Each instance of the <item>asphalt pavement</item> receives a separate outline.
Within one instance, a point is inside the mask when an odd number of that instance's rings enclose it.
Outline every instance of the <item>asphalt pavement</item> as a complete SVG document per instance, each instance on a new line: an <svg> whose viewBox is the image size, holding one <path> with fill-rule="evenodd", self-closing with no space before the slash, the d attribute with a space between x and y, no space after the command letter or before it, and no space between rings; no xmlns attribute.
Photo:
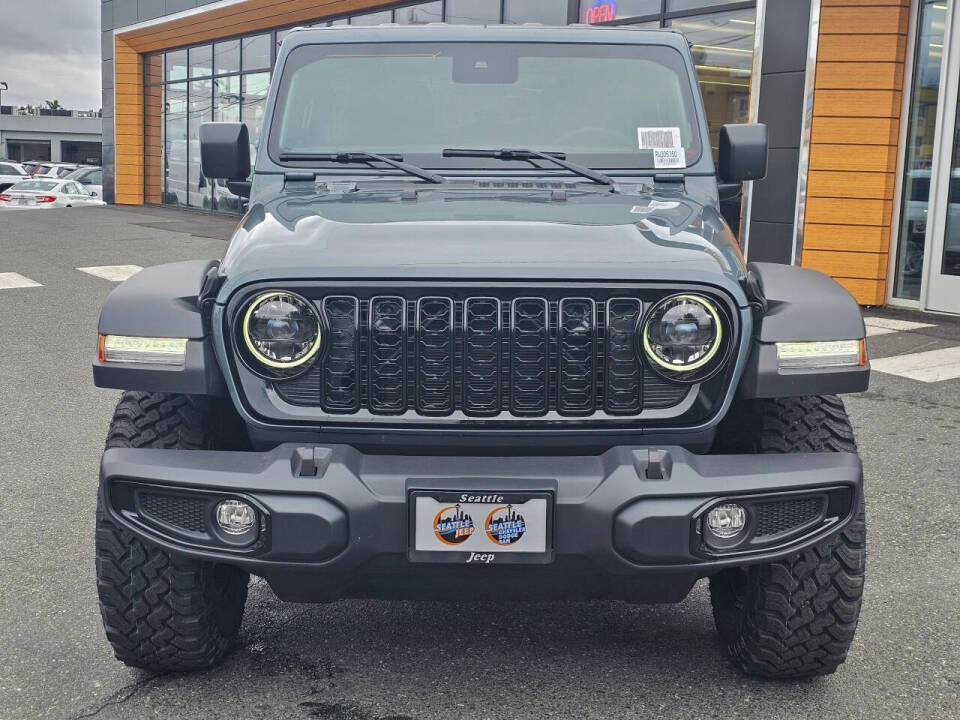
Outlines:
<svg viewBox="0 0 960 720"><path fill-rule="evenodd" d="M678 605L636 606L618 602L520 604L352 601L316 606L280 603L260 580L252 585L239 647L221 668L197 674L154 676L116 662L102 632L94 581L93 528L98 461L117 392L93 388L90 368L100 304L116 283L88 269L219 257L234 221L180 212L104 208L0 213L0 718L323 718L338 720L461 718L960 718L960 378L926 383L896 374L875 373L869 393L846 398L865 465L869 549L866 593L858 634L847 663L832 677L802 682L764 682L743 677L724 657L713 627L705 583ZM960 347L960 322L933 316L877 310L870 315L902 322L869 338L872 358Z"/></svg>

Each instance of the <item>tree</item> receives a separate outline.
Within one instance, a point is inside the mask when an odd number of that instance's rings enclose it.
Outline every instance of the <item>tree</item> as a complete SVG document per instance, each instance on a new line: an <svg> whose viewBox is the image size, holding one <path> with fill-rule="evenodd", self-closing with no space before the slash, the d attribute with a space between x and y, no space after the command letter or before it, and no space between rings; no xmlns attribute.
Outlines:
<svg viewBox="0 0 960 720"><path fill-rule="evenodd" d="M46 100L45 103L48 109L55 110L62 109L62 107L57 99L52 100Z"/></svg>

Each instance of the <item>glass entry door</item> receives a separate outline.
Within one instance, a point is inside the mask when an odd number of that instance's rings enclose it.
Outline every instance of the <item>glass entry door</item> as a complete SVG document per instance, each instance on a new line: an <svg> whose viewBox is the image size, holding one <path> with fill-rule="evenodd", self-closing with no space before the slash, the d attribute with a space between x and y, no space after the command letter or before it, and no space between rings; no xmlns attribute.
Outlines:
<svg viewBox="0 0 960 720"><path fill-rule="evenodd" d="M957 93L960 82L960 13L954 11L952 37L949 54L945 59L945 67L949 69L950 77L947 81L946 99L951 112L945 113L941 135L941 149L935 164L936 182L931 244L932 255L929 272L929 291L927 305L929 309L960 314L960 98Z"/></svg>

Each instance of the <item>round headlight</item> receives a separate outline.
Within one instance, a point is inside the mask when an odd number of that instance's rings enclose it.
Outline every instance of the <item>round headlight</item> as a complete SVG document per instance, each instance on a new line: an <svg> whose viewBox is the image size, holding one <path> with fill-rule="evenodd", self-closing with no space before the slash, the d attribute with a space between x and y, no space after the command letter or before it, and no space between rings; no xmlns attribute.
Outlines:
<svg viewBox="0 0 960 720"><path fill-rule="evenodd" d="M269 369L282 373L304 368L317 354L321 346L322 334L319 318L309 302L298 295L282 291L272 291L258 296L250 302L243 316L241 333L245 346L253 360Z"/></svg>
<svg viewBox="0 0 960 720"><path fill-rule="evenodd" d="M689 294L670 296L659 302L651 311L644 325L642 334L643 346L647 356L657 369L676 379L686 379L690 377L704 375L693 371L705 369L720 349L723 338L723 329L720 315L714 303L702 296Z"/></svg>

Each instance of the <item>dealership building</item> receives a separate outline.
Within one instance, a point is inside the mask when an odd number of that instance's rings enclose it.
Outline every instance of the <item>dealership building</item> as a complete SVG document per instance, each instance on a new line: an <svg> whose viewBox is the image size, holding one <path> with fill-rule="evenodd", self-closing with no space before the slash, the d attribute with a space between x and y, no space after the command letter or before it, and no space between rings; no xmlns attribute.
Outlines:
<svg viewBox="0 0 960 720"><path fill-rule="evenodd" d="M245 121L256 143L277 50L291 27L302 26L446 23L471 24L595 24L680 30L691 42L714 144L724 122L763 122L769 126L769 172L764 180L745 184L738 233L748 260L803 264L833 276L866 305L889 305L960 314L960 4L955 0L439 0L415 3L387 3L370 0L106 0L102 3L103 111L103 153L106 199L121 204L171 205L211 212L237 212L237 198L200 176L198 127L210 120Z"/></svg>

